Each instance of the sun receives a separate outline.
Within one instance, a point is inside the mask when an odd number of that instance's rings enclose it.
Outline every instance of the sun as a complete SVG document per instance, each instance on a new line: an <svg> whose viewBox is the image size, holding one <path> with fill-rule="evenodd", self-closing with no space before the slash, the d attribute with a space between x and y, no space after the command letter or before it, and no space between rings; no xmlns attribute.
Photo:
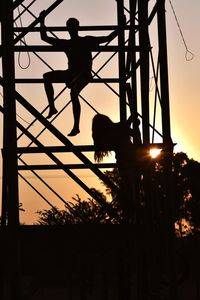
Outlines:
<svg viewBox="0 0 200 300"><path fill-rule="evenodd" d="M161 150L161 149L156 148L152 148L150 151L150 156L153 158L155 158L160 154Z"/></svg>

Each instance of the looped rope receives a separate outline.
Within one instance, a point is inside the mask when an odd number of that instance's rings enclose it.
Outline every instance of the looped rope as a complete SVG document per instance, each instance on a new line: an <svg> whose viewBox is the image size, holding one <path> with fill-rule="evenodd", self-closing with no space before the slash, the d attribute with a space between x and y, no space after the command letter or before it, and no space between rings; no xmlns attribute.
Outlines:
<svg viewBox="0 0 200 300"><path fill-rule="evenodd" d="M188 49L183 33L178 20L175 10L172 4L171 0L169 0L170 5L174 16L176 21L177 25L178 28L183 42L186 50L185 57L186 61L190 61L193 60L194 56L194 54L189 50Z"/></svg>
<svg viewBox="0 0 200 300"><path fill-rule="evenodd" d="M194 56L194 54L190 51L187 49L186 48L185 58L188 62L189 61L193 60Z"/></svg>
<svg viewBox="0 0 200 300"><path fill-rule="evenodd" d="M22 53L20 52L19 51L18 58L18 64L21 69L25 69L24 70L29 68L31 61L29 52L28 51L26 52L28 59L28 61L26 65L24 67L21 62L21 57ZM19 7L18 6L18 11L20 23L20 26L23 27L21 15ZM25 36L23 39L23 44L21 40L20 42L20 45L25 44L23 45L27 45L26 43ZM17 23L15 22L16 27L17 27Z"/></svg>

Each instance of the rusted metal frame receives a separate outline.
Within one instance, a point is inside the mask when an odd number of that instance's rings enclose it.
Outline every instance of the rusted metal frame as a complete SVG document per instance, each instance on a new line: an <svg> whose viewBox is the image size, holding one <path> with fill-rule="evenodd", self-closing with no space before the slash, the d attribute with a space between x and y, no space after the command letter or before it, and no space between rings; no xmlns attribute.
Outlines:
<svg viewBox="0 0 200 300"><path fill-rule="evenodd" d="M93 172L104 182L112 189L116 191L117 193L118 189L102 172L101 172L95 167L93 165L90 160L79 151L62 133L47 120L29 103L17 92L16 93L16 97L17 101L29 111L34 116L42 123L44 127L45 127L56 137L67 147L69 147L74 154Z"/></svg>

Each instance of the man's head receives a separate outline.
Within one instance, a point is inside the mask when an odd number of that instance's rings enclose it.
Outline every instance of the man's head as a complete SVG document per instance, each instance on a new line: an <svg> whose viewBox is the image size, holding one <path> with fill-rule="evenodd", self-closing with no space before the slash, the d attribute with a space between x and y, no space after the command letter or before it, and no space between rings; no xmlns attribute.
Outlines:
<svg viewBox="0 0 200 300"><path fill-rule="evenodd" d="M70 32L78 31L79 25L79 21L75 18L69 18L66 23L67 30Z"/></svg>

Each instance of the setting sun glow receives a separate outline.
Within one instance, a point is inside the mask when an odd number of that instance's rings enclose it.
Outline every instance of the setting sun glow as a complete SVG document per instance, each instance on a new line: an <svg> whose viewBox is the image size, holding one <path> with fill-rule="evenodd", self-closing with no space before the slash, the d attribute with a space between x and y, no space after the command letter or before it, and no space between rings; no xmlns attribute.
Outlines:
<svg viewBox="0 0 200 300"><path fill-rule="evenodd" d="M156 148L152 148L150 151L150 156L153 158L155 158L160 154L161 150L161 149Z"/></svg>

